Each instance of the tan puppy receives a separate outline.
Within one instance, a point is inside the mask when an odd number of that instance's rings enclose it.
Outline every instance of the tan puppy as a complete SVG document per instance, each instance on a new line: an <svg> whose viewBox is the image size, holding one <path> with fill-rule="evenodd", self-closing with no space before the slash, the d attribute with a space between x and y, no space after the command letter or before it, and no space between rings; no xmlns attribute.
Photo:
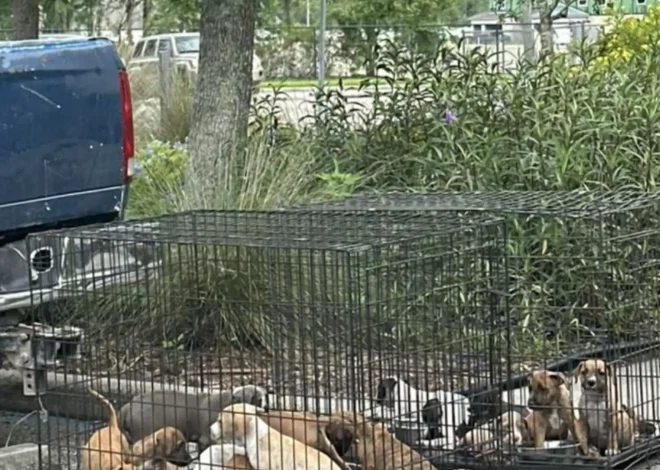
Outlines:
<svg viewBox="0 0 660 470"><path fill-rule="evenodd" d="M268 412L257 411L257 415L272 428L283 434L293 438L301 442L310 447L317 449L327 455L340 466L341 470L351 470L341 456L336 448L331 443L326 432L326 428L330 421L329 416L318 416L311 412L283 411L271 410ZM342 454L347 451L350 444L344 449L340 442L340 450L343 450Z"/></svg>
<svg viewBox="0 0 660 470"><path fill-rule="evenodd" d="M525 419L526 426L534 443L534 448L544 448L545 439L566 439L569 430L578 443L580 451L586 456L589 452L586 434L582 426L577 426L570 393L567 386L565 377L562 373L543 370L537 370L532 372L529 378L529 391L528 406L532 411Z"/></svg>
<svg viewBox="0 0 660 470"><path fill-rule="evenodd" d="M108 426L94 432L90 438L81 450L82 470L127 470L134 469L133 465L129 463L131 450L128 441L119 428L116 411L110 402L104 397L89 387L88 392L102 403L108 413Z"/></svg>
<svg viewBox="0 0 660 470"><path fill-rule="evenodd" d="M504 445L511 446L520 446L531 440L526 426L521 413L514 411L510 411L502 414L497 420L498 433L501 438Z"/></svg>
<svg viewBox="0 0 660 470"><path fill-rule="evenodd" d="M398 470L402 469L419 470L434 470L433 466L418 453L404 443L396 439L385 427L382 423L368 423L362 415L356 415L351 412L339 412L331 415L332 421L327 430L329 437L338 434L340 427L342 432L352 434L355 440L356 452L363 468L367 470Z"/></svg>
<svg viewBox="0 0 660 470"><path fill-rule="evenodd" d="M619 400L614 367L602 360L590 359L580 363L575 371L582 388L582 395L579 402L580 427L587 436L589 445L594 446L606 455L614 455L619 453L621 448L634 444L635 428L635 421L623 408Z"/></svg>
<svg viewBox="0 0 660 470"><path fill-rule="evenodd" d="M186 444L186 440L182 432L172 426L167 426L157 431L133 444L132 449L132 458L133 463L138 464L150 459L164 459L173 461L180 465L187 465L192 460L187 451Z"/></svg>
<svg viewBox="0 0 660 470"><path fill-rule="evenodd" d="M220 413L216 422L211 425L210 432L211 438L216 441L231 442L244 447L250 464L255 470L340 470L339 466L323 453L277 431L266 424L257 414L258 408L250 404L241 403L228 406Z"/></svg>

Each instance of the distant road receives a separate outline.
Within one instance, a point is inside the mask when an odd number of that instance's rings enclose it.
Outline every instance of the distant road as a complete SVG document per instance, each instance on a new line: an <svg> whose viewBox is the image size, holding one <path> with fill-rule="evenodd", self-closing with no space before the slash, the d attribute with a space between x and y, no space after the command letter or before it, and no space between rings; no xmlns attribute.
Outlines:
<svg viewBox="0 0 660 470"><path fill-rule="evenodd" d="M280 92L277 103L279 110L278 114L282 122L296 124L304 117L313 115L314 111L314 88L306 89L287 89ZM159 113L160 104L158 98L152 98L144 100L137 100L134 104L134 119L136 127L145 125L153 129L153 126L157 126ZM349 109L362 109L366 112L370 111L372 104L372 100L363 93L356 90L346 90L345 94L348 98L348 105ZM263 100L273 95L272 90L262 90L257 96L257 100Z"/></svg>
<svg viewBox="0 0 660 470"><path fill-rule="evenodd" d="M306 116L310 116L314 114L314 89L311 88L307 89L292 89L282 90L278 98L278 106L281 110L279 114L284 122L291 123L297 123ZM361 109L365 112L371 111L372 102L371 97L365 96L365 92L359 92L356 90L345 90L344 94L348 99L348 108L355 110ZM258 101L273 95L271 90L263 90L257 96Z"/></svg>

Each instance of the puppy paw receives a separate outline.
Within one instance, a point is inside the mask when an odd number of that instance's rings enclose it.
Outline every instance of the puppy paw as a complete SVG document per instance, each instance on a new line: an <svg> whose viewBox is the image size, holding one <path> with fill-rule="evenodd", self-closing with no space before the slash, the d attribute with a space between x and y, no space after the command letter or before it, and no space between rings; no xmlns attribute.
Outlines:
<svg viewBox="0 0 660 470"><path fill-rule="evenodd" d="M607 450L606 448L605 455L608 456L612 456L617 455L621 452L620 449L616 448L608 448Z"/></svg>
<svg viewBox="0 0 660 470"><path fill-rule="evenodd" d="M430 448L443 448L445 443L445 440L440 438L441 439L421 439L416 442L417 443L415 444L421 448L429 449Z"/></svg>
<svg viewBox="0 0 660 470"><path fill-rule="evenodd" d="M594 458L600 458L601 456L599 450L594 446L590 446L587 453L587 457Z"/></svg>

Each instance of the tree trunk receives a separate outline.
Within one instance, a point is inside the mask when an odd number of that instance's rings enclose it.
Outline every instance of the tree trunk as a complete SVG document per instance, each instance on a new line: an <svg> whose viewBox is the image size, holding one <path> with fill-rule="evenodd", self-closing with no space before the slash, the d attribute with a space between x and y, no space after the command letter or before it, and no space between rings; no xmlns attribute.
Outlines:
<svg viewBox="0 0 660 470"><path fill-rule="evenodd" d="M291 26L292 22L291 13L291 0L284 0L283 4L284 14L284 19L285 23L287 26Z"/></svg>
<svg viewBox="0 0 660 470"><path fill-rule="evenodd" d="M39 11L38 0L12 0L12 21L13 29L12 40L36 39L39 35Z"/></svg>
<svg viewBox="0 0 660 470"><path fill-rule="evenodd" d="M151 1L149 0L143 0L142 19L142 24L143 34L144 36L148 35L149 31L148 27L151 5Z"/></svg>
<svg viewBox="0 0 660 470"><path fill-rule="evenodd" d="M223 184L222 178L227 178L231 156L246 139L252 87L252 64L256 13L255 0L202 0L200 33L201 37L198 79L193 108L192 124L188 144L192 173L188 176L204 178L214 175L213 188ZM188 186L186 190L205 189ZM194 186L199 186L201 182L197 179Z"/></svg>
<svg viewBox="0 0 660 470"><path fill-rule="evenodd" d="M126 22L126 39L129 44L133 44L133 16L135 8L135 4L134 0L126 0L125 10Z"/></svg>

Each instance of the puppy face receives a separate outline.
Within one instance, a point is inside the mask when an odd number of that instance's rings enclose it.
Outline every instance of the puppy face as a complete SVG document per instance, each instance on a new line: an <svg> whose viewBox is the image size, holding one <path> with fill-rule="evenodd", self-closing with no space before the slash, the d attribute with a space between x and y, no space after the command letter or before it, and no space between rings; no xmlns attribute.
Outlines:
<svg viewBox="0 0 660 470"><path fill-rule="evenodd" d="M219 413L217 420L210 426L210 437L215 441L219 442L232 443L244 446L249 433L254 431L257 408L253 405L245 403L239 403L228 406Z"/></svg>
<svg viewBox="0 0 660 470"><path fill-rule="evenodd" d="M192 459L187 450L187 443L183 433L174 427L169 426L158 430L151 435L135 443L132 448L132 453L138 458L145 459L159 458L177 462L182 465L186 465L192 461Z"/></svg>
<svg viewBox="0 0 660 470"><path fill-rule="evenodd" d="M578 378L584 391L601 394L605 392L608 386L608 382L614 376L613 365L608 365L605 361L598 359L591 359L583 361L579 364L575 372L575 374Z"/></svg>
<svg viewBox="0 0 660 470"><path fill-rule="evenodd" d="M533 410L543 411L547 411L560 401L562 393L562 387L565 387L566 379L562 373L543 370L532 371L529 377L529 390L528 407Z"/></svg>
<svg viewBox="0 0 660 470"><path fill-rule="evenodd" d="M335 420L333 420L326 426L325 431L327 438L336 451L339 456L342 457L346 454L356 439L354 433L342 422Z"/></svg>
<svg viewBox="0 0 660 470"><path fill-rule="evenodd" d="M237 387L233 392L232 401L234 403L246 403L262 409L267 412L269 408L267 391L261 387L253 385Z"/></svg>
<svg viewBox="0 0 660 470"><path fill-rule="evenodd" d="M377 390L376 399L376 403L382 406L391 407L395 407L396 395L395 391L399 381L397 378L392 377L388 377L381 380L378 385Z"/></svg>
<svg viewBox="0 0 660 470"><path fill-rule="evenodd" d="M179 466L184 465L188 465L192 460L187 448L187 443L182 432L175 428L167 427L166 432L159 436L157 436L156 445L161 449L163 449L163 454L169 461L174 463Z"/></svg>

